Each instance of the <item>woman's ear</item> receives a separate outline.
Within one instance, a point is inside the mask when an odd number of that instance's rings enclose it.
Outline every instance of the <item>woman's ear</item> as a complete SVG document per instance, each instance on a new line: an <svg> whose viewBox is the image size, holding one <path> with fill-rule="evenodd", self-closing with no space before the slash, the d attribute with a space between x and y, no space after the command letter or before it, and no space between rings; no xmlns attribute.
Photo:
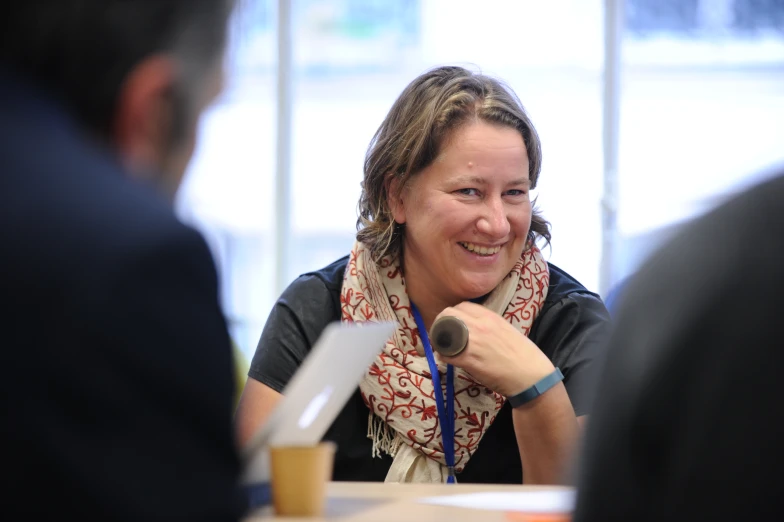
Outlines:
<svg viewBox="0 0 784 522"><path fill-rule="evenodd" d="M405 206L403 198L404 187L401 185L401 181L399 177L395 177L390 173L387 177L386 183L387 189L387 203L393 218L396 223L403 224L406 222L405 211Z"/></svg>

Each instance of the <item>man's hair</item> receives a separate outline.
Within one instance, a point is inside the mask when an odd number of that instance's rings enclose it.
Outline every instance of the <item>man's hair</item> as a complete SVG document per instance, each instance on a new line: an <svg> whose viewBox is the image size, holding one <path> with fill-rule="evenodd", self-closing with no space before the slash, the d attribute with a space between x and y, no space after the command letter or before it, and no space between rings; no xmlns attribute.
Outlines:
<svg viewBox="0 0 784 522"><path fill-rule="evenodd" d="M402 228L396 225L388 204L388 197L394 181L400 190L415 176L435 160L444 144L456 130L475 120L514 129L521 135L527 150L531 188L536 187L541 166L541 149L539 137L521 103L513 91L500 80L456 66L446 66L433 69L421 75L409 84L395 102L373 138L366 155L359 211L357 239L367 245L376 261L386 255L399 256L402 248ZM551 238L549 224L535 208L529 233L530 239L543 238L548 244Z"/></svg>
<svg viewBox="0 0 784 522"><path fill-rule="evenodd" d="M10 2L0 17L0 64L33 82L59 101L87 128L104 137L110 136L116 104L123 82L132 69L146 58L161 53L174 54L181 68L177 84L187 87L203 83L207 71L222 55L226 43L228 19L237 0L19 0Z"/></svg>

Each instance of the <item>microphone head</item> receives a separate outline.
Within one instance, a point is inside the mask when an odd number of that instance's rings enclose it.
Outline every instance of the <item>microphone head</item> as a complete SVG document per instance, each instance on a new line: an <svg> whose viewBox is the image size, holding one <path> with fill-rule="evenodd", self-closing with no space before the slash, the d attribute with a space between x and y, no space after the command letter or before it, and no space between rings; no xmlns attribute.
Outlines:
<svg viewBox="0 0 784 522"><path fill-rule="evenodd" d="M452 316L443 316L434 322L429 335L433 348L441 354L445 356L455 356L462 352L466 347L468 342L468 329L464 322L456 317Z"/></svg>

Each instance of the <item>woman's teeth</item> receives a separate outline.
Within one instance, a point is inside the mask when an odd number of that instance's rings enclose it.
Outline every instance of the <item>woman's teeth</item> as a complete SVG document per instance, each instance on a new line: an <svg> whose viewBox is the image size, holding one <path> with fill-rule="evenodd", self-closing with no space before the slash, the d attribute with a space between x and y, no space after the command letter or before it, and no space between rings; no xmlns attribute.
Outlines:
<svg viewBox="0 0 784 522"><path fill-rule="evenodd" d="M485 247L466 242L460 242L459 244L469 251L481 255L488 256L493 255L497 253L501 250L501 246L489 247Z"/></svg>

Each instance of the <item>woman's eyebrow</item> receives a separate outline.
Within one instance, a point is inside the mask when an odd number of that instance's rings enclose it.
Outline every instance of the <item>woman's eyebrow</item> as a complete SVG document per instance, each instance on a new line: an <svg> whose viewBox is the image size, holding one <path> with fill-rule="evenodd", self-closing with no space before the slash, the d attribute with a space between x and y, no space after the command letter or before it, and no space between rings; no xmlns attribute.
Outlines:
<svg viewBox="0 0 784 522"><path fill-rule="evenodd" d="M455 185L485 185L489 184L487 178L475 175L467 175L454 178L450 180L450 184ZM530 186L530 179L527 177L522 177L510 181L506 186L518 186L523 185Z"/></svg>

